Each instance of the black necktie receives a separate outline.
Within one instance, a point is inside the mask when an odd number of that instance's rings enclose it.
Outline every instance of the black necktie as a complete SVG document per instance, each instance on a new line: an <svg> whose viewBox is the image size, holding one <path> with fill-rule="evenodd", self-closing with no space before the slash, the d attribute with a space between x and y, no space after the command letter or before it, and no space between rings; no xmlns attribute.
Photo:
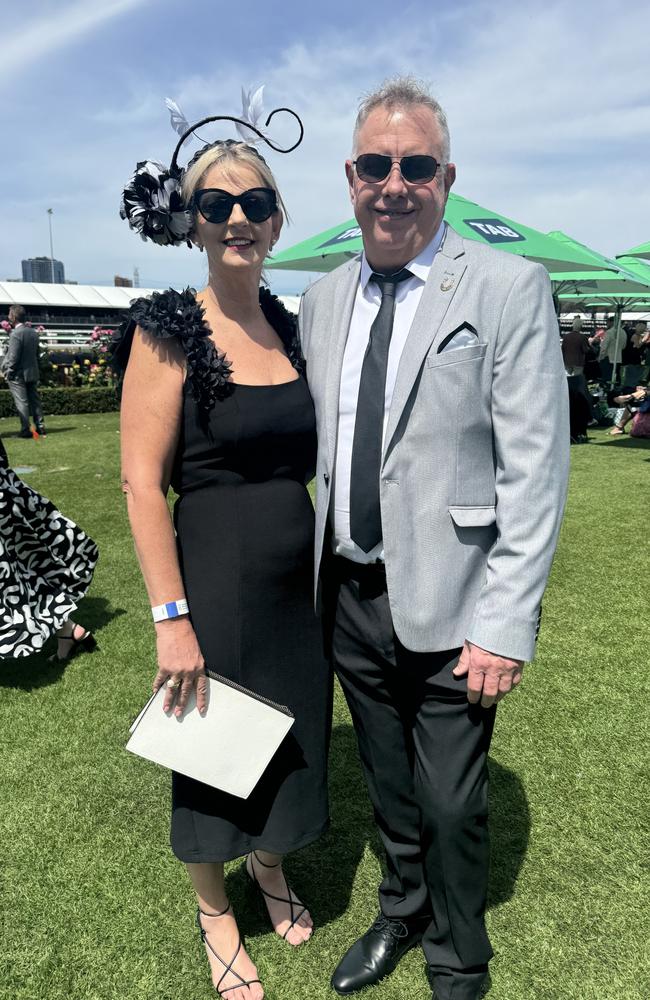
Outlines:
<svg viewBox="0 0 650 1000"><path fill-rule="evenodd" d="M372 274L371 279L381 286L382 296L379 311L371 327L368 346L364 358L361 375L353 441L350 492L350 532L352 540L365 552L371 551L382 539L380 504L380 478L385 400L385 388L390 341L392 332L397 284L413 276L409 270L403 269L395 274L389 275Z"/></svg>

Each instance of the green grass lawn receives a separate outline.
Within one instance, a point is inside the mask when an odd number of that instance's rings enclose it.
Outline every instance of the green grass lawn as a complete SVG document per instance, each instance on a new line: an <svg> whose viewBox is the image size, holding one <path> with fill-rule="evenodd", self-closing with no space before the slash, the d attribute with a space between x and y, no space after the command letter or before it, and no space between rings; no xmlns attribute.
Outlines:
<svg viewBox="0 0 650 1000"><path fill-rule="evenodd" d="M168 848L169 774L123 751L129 725L148 693L154 670L154 637L146 596L132 548L119 482L117 414L50 417L45 442L23 441L10 436L18 421L0 419L0 428L13 466L35 467L23 477L87 530L99 544L101 555L93 585L77 616L97 633L99 651L74 659L65 670L41 657L0 663L0 904L1 910L0 997L16 1000L201 1000L214 996L203 950L194 926L194 903L187 876ZM523 686L500 705L491 759L491 820L493 855L488 923L495 951L489 1000L649 1000L647 842L648 604L648 549L649 443L612 439L598 430L589 445L573 447L570 501L548 591L537 661L526 668ZM318 928L312 942L295 953L269 930L263 907L237 862L229 866L228 887L269 1000L332 999L328 978L341 953L374 919L381 860L348 714L337 691L331 761L332 827L326 838L286 863L292 882L311 909ZM371 993L375 1000L430 1000L421 951L411 951L394 975Z"/></svg>

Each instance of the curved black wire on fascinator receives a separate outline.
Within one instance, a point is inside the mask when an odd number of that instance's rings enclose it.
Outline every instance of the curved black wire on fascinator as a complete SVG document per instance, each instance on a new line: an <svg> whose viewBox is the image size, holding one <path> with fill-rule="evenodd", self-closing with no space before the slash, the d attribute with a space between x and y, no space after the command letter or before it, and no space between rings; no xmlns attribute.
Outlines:
<svg viewBox="0 0 650 1000"><path fill-rule="evenodd" d="M129 227L138 232L143 240L150 240L159 245L192 245L189 237L194 225L193 212L184 204L181 193L181 184L184 173L205 151L219 145L226 147L242 145L266 162L254 145L230 139L221 140L205 145L195 153L185 168L179 166L177 160L182 146L197 128L216 121L231 121L253 132L273 150L282 153L290 153L302 142L304 134L303 124L297 113L288 108L277 108L269 114L264 124L267 128L275 115L281 112L289 113L298 122L300 133L296 142L286 149L279 146L272 141L252 122L231 116L217 115L204 118L185 130L175 148L169 169L159 162L147 160L139 162L133 175L123 192L120 207L120 216L128 221Z"/></svg>

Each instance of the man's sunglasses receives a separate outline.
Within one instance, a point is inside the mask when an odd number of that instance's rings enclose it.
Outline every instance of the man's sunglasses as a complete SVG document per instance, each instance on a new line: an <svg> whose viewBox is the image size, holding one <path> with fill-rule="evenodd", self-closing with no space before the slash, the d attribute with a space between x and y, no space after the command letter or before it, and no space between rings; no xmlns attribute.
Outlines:
<svg viewBox="0 0 650 1000"><path fill-rule="evenodd" d="M246 218L253 223L260 223L265 221L278 209L276 192L272 189L263 187L249 189L238 195L234 195L221 189L216 188L200 189L194 192L193 203L196 208L206 220L212 223L222 223L229 219L235 204L239 204Z"/></svg>
<svg viewBox="0 0 650 1000"><path fill-rule="evenodd" d="M399 158L393 158L387 155L370 153L366 153L359 156L353 163L360 180L370 183L378 182L384 180L390 173L393 163L399 163L402 178L409 183L427 183L434 179L440 165L434 157L429 155L410 155Z"/></svg>

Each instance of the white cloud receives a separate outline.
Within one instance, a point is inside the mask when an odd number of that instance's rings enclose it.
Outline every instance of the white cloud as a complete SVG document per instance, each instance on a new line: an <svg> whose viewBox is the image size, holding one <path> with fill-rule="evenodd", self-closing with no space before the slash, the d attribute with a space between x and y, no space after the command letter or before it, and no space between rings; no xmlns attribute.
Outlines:
<svg viewBox="0 0 650 1000"><path fill-rule="evenodd" d="M55 10L33 19L12 34L5 34L2 43L2 57L0 61L0 80L10 78L13 74L26 66L33 65L35 60L49 52L60 48L92 32L108 20L128 12L151 0L97 0L93 3L83 0L77 0L64 6L57 5Z"/></svg>

